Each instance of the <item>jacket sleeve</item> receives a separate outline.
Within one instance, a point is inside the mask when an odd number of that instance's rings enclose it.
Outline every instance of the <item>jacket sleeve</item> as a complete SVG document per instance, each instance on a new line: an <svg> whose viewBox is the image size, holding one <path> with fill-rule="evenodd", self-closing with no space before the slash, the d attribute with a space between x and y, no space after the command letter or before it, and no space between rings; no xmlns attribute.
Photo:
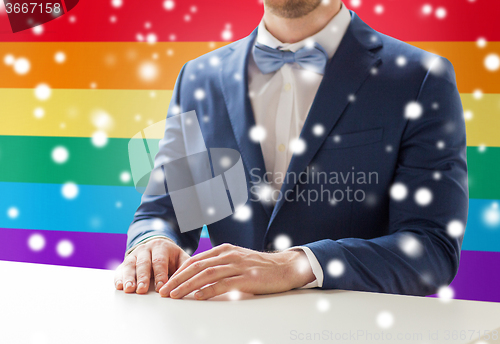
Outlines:
<svg viewBox="0 0 500 344"><path fill-rule="evenodd" d="M393 184L397 184L401 193L400 197L389 197L389 235L371 239L348 238L334 241L327 239L304 245L311 249L318 259L324 272L323 289L341 289L415 295L428 295L436 292L438 287L450 284L458 270L461 245L468 212L468 199L465 126L462 105L457 88L453 67L449 61L439 57L425 76L416 100L424 111L418 119L408 119L402 137Z"/></svg>
<svg viewBox="0 0 500 344"><path fill-rule="evenodd" d="M201 232L201 228L196 230L183 233L180 232L170 197L168 191L162 195L153 195L143 194L140 205L135 213L133 220L128 230L127 237L127 252L139 243L153 236L165 236L173 241L190 254L195 251L199 242ZM175 85L170 103L167 117L178 114L182 106L182 99L180 93L182 78L186 65L184 65L180 72ZM154 162L155 169L159 168L165 160L164 152L168 150L168 145L173 143L168 138L169 134L166 130L164 138L159 143L159 150Z"/></svg>

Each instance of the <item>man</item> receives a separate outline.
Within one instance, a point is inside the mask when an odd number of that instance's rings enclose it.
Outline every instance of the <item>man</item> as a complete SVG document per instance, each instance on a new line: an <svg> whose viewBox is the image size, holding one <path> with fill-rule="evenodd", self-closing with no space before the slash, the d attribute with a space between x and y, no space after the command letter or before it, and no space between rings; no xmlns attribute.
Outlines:
<svg viewBox="0 0 500 344"><path fill-rule="evenodd" d="M147 293L151 280L160 295L180 298L192 292L196 299L206 299L233 290L257 294L282 292L295 288L343 289L416 295L426 295L451 282L457 271L468 207L465 129L463 114L452 65L446 60L374 31L338 0L264 0L265 14L258 28L247 37L187 63L180 72L169 109L169 116L195 109L207 147L231 148L240 151L249 181L250 199L246 206L252 215L244 222L230 216L209 226L213 249L190 258L187 252L195 252L202 229L181 233L168 195L144 196L129 230L126 258L116 272L115 287L126 292ZM263 192L251 190L264 183L276 197L264 199ZM162 147L169 144L166 133L155 162L162 160ZM299 177L317 175L322 181Z"/></svg>

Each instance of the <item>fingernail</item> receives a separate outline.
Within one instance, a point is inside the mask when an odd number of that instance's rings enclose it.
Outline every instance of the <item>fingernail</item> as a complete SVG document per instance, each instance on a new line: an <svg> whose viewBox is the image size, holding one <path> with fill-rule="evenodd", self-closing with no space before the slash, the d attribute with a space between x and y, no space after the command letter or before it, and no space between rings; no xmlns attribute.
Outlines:
<svg viewBox="0 0 500 344"><path fill-rule="evenodd" d="M146 285L142 282L141 281L138 285L138 289L140 289L144 287Z"/></svg>
<svg viewBox="0 0 500 344"><path fill-rule="evenodd" d="M129 283L128 281L125 285L125 289L129 289L127 288L132 287L133 283L129 281Z"/></svg>
<svg viewBox="0 0 500 344"><path fill-rule="evenodd" d="M179 292L176 288L176 290L173 290L170 294L170 295L175 297L176 296L180 293Z"/></svg>
<svg viewBox="0 0 500 344"><path fill-rule="evenodd" d="M115 286L117 289L119 285L123 283L121 282L123 281L120 280L116 281Z"/></svg>
<svg viewBox="0 0 500 344"><path fill-rule="evenodd" d="M159 281L156 285L156 290L159 291L164 284L163 282Z"/></svg>
<svg viewBox="0 0 500 344"><path fill-rule="evenodd" d="M199 291L195 293L195 298L202 298L203 296L203 292L201 291Z"/></svg>
<svg viewBox="0 0 500 344"><path fill-rule="evenodd" d="M165 286L167 285L163 285L160 289L159 287L159 292L161 296L169 296L170 293L169 292L167 287Z"/></svg>

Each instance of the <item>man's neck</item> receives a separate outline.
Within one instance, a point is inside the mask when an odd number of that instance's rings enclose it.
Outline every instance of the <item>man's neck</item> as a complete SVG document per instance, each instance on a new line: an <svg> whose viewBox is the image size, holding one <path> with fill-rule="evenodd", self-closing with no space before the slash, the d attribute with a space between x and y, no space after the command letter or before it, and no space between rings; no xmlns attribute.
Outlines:
<svg viewBox="0 0 500 344"><path fill-rule="evenodd" d="M300 41L315 34L325 27L330 21L341 9L341 0L330 0L322 3L315 9L306 15L298 18L285 18L275 15L264 7L265 10L263 19L267 30L276 38L283 43L295 43Z"/></svg>

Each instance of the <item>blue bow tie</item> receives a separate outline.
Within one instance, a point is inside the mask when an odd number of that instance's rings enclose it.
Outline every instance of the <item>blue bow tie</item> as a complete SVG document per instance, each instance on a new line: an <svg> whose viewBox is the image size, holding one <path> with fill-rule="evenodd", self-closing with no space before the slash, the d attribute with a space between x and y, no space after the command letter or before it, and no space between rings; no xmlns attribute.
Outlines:
<svg viewBox="0 0 500 344"><path fill-rule="evenodd" d="M261 44L256 44L252 52L256 64L262 73L266 74L277 71L286 63L298 63L303 68L320 74L324 74L325 67L328 60L328 54L321 45L315 43L313 47L306 47L302 48L296 52L277 50Z"/></svg>

